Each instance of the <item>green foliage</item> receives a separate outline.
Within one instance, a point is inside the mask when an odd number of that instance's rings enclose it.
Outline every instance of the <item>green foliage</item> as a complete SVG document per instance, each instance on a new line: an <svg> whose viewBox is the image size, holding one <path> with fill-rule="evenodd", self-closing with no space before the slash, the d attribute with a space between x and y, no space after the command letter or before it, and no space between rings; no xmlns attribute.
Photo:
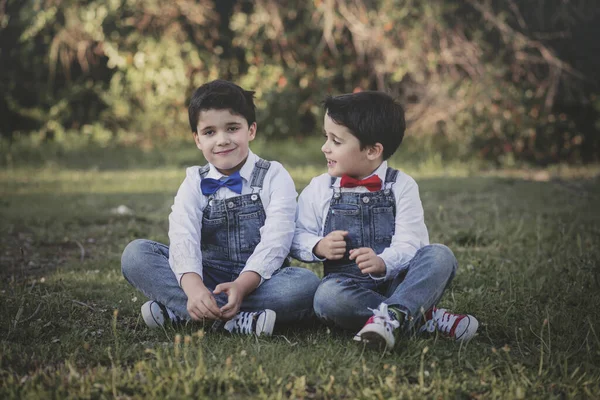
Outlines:
<svg viewBox="0 0 600 400"><path fill-rule="evenodd" d="M594 19L594 6L582 0L567 2L552 0L553 8L540 0L517 6L511 2L391 1L244 1L92 0L84 2L69 0L8 1L0 4L0 60L4 66L0 79L0 135L11 140L30 133L52 140L65 140L68 132L89 137L90 132L104 143L111 141L153 147L188 136L186 102L195 87L214 78L230 79L257 93L258 121L262 134L272 139L305 137L319 131L322 119L321 100L327 95L370 89L385 90L398 97L407 109L410 135L449 145L455 159L478 158L507 166L524 161L546 164L561 161L576 162L597 160L600 148L597 136L600 112L595 106L594 70L577 70L560 56L566 54L564 41L545 39L561 29L575 34L579 26Z"/></svg>

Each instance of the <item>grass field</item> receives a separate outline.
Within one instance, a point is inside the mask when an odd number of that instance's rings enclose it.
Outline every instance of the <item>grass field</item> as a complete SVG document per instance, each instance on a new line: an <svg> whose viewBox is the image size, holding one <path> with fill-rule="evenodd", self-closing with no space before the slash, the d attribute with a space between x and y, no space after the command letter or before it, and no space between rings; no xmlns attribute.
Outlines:
<svg viewBox="0 0 600 400"><path fill-rule="evenodd" d="M149 332L138 314L145 298L126 283L120 274L120 253L130 240L141 237L167 242L167 217L174 194L184 176L183 168L177 166L82 169L58 162L46 168L21 166L0 170L0 398L367 398L600 398L600 178L523 179L527 174L495 173L477 174L468 168L451 170L408 167L398 162L394 165L414 174L420 186L431 241L444 243L453 249L461 267L439 306L476 315L481 324L478 336L463 346L435 336L402 341L390 354L367 350L351 341L351 335L328 330L321 326L287 329L270 338L230 337L203 331L201 326ZM319 166L296 165L289 167L300 191L312 176L324 170ZM132 215L119 215L113 210L123 204L133 211Z"/></svg>

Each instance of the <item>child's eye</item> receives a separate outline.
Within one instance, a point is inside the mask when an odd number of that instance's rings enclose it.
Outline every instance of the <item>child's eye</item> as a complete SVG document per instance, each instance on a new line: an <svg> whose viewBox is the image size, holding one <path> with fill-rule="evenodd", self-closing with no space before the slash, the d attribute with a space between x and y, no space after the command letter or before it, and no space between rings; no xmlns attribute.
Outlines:
<svg viewBox="0 0 600 400"><path fill-rule="evenodd" d="M205 135L209 136L213 134L215 132L212 130L207 130L209 131L205 131L204 130L203 135Z"/></svg>
<svg viewBox="0 0 600 400"><path fill-rule="evenodd" d="M335 145L338 145L342 143L338 141L339 140L333 139L332 140Z"/></svg>
<svg viewBox="0 0 600 400"><path fill-rule="evenodd" d="M239 131L239 127L237 126L231 126L233 127L229 127L228 130L228 131L233 132L237 131L238 129Z"/></svg>

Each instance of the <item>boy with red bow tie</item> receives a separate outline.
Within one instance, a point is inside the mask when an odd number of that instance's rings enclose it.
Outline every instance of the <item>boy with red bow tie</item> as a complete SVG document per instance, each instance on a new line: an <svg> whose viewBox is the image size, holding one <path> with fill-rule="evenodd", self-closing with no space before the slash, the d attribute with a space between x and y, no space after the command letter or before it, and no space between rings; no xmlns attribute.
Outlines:
<svg viewBox="0 0 600 400"><path fill-rule="evenodd" d="M313 179L299 196L295 235L292 245L292 255L304 262L324 261L324 277L314 297L315 314L324 322L344 329L358 331L354 339L369 344L393 348L398 332L411 332L417 328L437 331L456 340L469 340L476 332L479 323L473 316L454 314L434 306L455 274L457 262L451 250L440 244L430 245L417 184L409 175L387 166L387 160L398 148L403 138L405 127L404 112L401 106L389 96L380 92L360 92L327 98L324 103L326 114L324 120L325 142L321 149L327 161L328 172Z"/></svg>
<svg viewBox="0 0 600 400"><path fill-rule="evenodd" d="M127 281L151 299L143 305L141 310L144 321L152 328L190 320L215 320L214 327L222 326L230 332L263 335L271 335L276 320L285 323L311 317L313 313L312 300L320 279L308 269L287 266L287 258L295 229L296 195L295 186L290 176L280 163L263 160L249 150L249 142L255 138L257 128L253 92L244 90L231 82L217 80L203 85L194 92L189 107L189 121L196 145L209 164L189 168L176 196L169 219L170 246L144 239L135 240L126 247L122 256L122 271Z"/></svg>

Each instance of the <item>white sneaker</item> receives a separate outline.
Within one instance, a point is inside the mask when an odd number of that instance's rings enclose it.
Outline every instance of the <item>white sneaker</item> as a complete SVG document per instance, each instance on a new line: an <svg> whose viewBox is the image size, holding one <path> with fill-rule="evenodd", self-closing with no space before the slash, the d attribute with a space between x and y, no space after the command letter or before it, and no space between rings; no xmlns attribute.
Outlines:
<svg viewBox="0 0 600 400"><path fill-rule="evenodd" d="M224 324L224 329L231 333L244 334L255 334L259 336L263 335L267 336L271 336L272 334L276 318L276 313L272 310L267 309L257 312L240 312L233 318Z"/></svg>
<svg viewBox="0 0 600 400"><path fill-rule="evenodd" d="M394 332L400 325L398 321L390 316L387 304L381 303L377 309L369 309L374 312L362 329L353 337L355 341L363 342L371 346L385 347L385 349L392 349L395 344L395 337Z"/></svg>
<svg viewBox="0 0 600 400"><path fill-rule="evenodd" d="M420 332L428 332L432 333L437 331L444 336L459 341L467 341L474 337L477 331L479 325L478 321L474 316L466 314L454 314L445 309L439 309L434 307L425 314L425 324L421 327Z"/></svg>
<svg viewBox="0 0 600 400"><path fill-rule="evenodd" d="M183 324L187 321L175 315L174 312L162 304L155 301L148 301L141 306L141 314L147 326L152 329L164 326L166 322L173 325Z"/></svg>

